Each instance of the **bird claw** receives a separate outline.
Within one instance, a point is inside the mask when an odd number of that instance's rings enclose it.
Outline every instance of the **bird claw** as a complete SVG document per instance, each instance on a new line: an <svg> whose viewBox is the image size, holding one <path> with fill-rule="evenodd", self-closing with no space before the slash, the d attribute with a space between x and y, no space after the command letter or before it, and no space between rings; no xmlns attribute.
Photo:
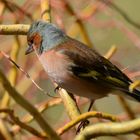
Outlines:
<svg viewBox="0 0 140 140"><path fill-rule="evenodd" d="M85 120L81 121L76 131L76 133L77 135L80 131L82 127L84 129L89 123L89 121L88 120Z"/></svg>
<svg viewBox="0 0 140 140"><path fill-rule="evenodd" d="M60 88L58 85L54 90L55 94Z"/></svg>

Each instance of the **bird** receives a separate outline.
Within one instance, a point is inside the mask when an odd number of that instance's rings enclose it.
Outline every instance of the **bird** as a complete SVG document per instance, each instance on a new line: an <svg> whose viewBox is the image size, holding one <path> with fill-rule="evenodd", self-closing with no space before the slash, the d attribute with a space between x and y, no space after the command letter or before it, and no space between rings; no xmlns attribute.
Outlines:
<svg viewBox="0 0 140 140"><path fill-rule="evenodd" d="M59 87L63 88L70 93L83 97L85 97L94 101L107 96L111 93L117 95L122 95L125 97L129 97L139 102L140 102L140 91L136 88L130 91L130 85L134 82L116 66L97 52L94 48L92 48L77 40L69 36L53 23L50 23L40 20L34 21L31 25L27 34L27 38L28 46L25 52L26 55L34 51L36 54L44 69L48 75L51 81L57 83Z"/></svg>

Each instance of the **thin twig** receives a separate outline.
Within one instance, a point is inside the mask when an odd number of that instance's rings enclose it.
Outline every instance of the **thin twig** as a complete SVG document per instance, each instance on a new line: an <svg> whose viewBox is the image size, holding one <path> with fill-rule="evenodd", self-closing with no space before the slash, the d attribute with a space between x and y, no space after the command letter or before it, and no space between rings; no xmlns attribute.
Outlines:
<svg viewBox="0 0 140 140"><path fill-rule="evenodd" d="M66 0L64 0L67 11L72 15L74 15L76 17L76 21L81 30L83 37L84 38L86 42L89 47L94 47L94 46L91 40L90 39L90 38L85 28L84 24L82 20L73 9L70 5L68 1Z"/></svg>
<svg viewBox="0 0 140 140"><path fill-rule="evenodd" d="M15 36L15 42L12 48L11 53L12 54L10 54L12 59L15 61L16 61L19 51L20 45L20 41L18 36ZM9 74L9 76L8 77L11 84L12 85L14 86L16 82L17 75L17 71L16 67L13 66L10 71ZM7 92L6 91L3 95L3 97L1 101L1 105L0 103L1 108L5 108L9 105L10 99L10 98Z"/></svg>
<svg viewBox="0 0 140 140"><path fill-rule="evenodd" d="M15 3L11 1L5 0L0 0L2 2L3 2L8 9L11 13L15 12L15 9L19 11L27 17L32 21L33 21L32 15L26 11L24 10L19 6ZM18 21L18 16L17 19ZM17 12L17 11L16 10L16 12Z"/></svg>
<svg viewBox="0 0 140 140"><path fill-rule="evenodd" d="M140 80L137 80L133 82L129 87L130 92L134 92L132 91L139 86L140 86Z"/></svg>
<svg viewBox="0 0 140 140"><path fill-rule="evenodd" d="M24 129L36 136L40 137L41 138L46 138L48 137L44 136L34 128L20 121L20 119L16 116L14 115L14 111L9 109L0 109L0 113L7 113L10 117L14 123L15 123L23 129Z"/></svg>
<svg viewBox="0 0 140 140"><path fill-rule="evenodd" d="M109 0L98 0L104 3L105 4L118 12L125 20L133 26L138 29L140 29L140 24L137 23L130 18L125 12L114 3Z"/></svg>
<svg viewBox="0 0 140 140"><path fill-rule="evenodd" d="M48 124L42 116L32 104L31 104L20 95L11 85L1 70L0 71L0 80L3 86L8 92L11 97L20 105L29 112L30 112L30 114L34 116L35 120L37 121L40 126L44 131L46 135L47 136L51 139L56 140L60 140L60 139L50 126Z"/></svg>
<svg viewBox="0 0 140 140"><path fill-rule="evenodd" d="M60 104L62 102L61 98L57 98L59 99L52 99L48 101L46 101L36 106L37 107L39 112L42 113L43 112L50 107L52 107L52 106ZM33 116L29 115L31 114L26 114L25 116L21 118L21 121L25 123L29 123L30 122L34 119ZM20 127L16 125L12 126L12 131L16 131L16 133L18 129L19 131L21 127Z"/></svg>
<svg viewBox="0 0 140 140"><path fill-rule="evenodd" d="M0 24L1 24L3 19L3 15L5 11L5 9L6 9L4 4L1 2L0 3Z"/></svg>
<svg viewBox="0 0 140 140"><path fill-rule="evenodd" d="M0 131L4 136L6 139L7 140L14 140L13 136L9 133L9 130L5 124L5 123L1 118L0 120Z"/></svg>
<svg viewBox="0 0 140 140"><path fill-rule="evenodd" d="M27 78L31 80L34 85L42 92L47 95L51 97L54 97L52 96L42 88L34 81L28 73L29 72L27 72L20 66L8 55L4 52L2 51L0 51L0 55L1 54L5 57L13 64L15 64L13 65L17 67L15 68L18 68ZM2 102L3 103L5 104L5 101L9 100L6 98L7 99ZM57 98L59 97L55 97L53 98ZM6 106L1 106L4 107ZM4 97L4 99L5 99L5 98Z"/></svg>
<svg viewBox="0 0 140 140"><path fill-rule="evenodd" d="M3 135L1 131L0 132L0 139L2 140L6 140L5 136Z"/></svg>
<svg viewBox="0 0 140 140"><path fill-rule="evenodd" d="M118 98L123 108L127 114L130 120L131 119L135 119L135 117L136 119L135 114L131 108L131 107L127 102L122 96L118 96Z"/></svg>
<svg viewBox="0 0 140 140"><path fill-rule="evenodd" d="M117 50L117 48L114 44L113 47L112 45L108 52L103 56L108 59L109 59L114 55Z"/></svg>
<svg viewBox="0 0 140 140"><path fill-rule="evenodd" d="M125 110L130 119L135 119L135 115L131 108L127 102L123 97L119 96L118 97L118 98L121 104ZM114 53L115 53L117 48L115 47L117 46L112 46L110 50L106 53L104 57L108 59L110 59Z"/></svg>

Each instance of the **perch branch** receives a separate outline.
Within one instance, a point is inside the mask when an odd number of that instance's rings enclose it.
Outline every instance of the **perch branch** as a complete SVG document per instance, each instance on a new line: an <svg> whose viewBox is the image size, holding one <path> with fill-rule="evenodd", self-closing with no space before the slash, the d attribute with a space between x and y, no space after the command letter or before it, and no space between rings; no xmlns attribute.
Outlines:
<svg viewBox="0 0 140 140"><path fill-rule="evenodd" d="M68 130L77 124L81 121L85 120L92 117L96 117L105 119L113 121L120 121L118 118L112 115L105 113L98 112L94 111L90 112L88 112L81 115L75 119L68 123L63 127L59 129L58 129L57 133L60 135L61 135Z"/></svg>
<svg viewBox="0 0 140 140"><path fill-rule="evenodd" d="M26 35L29 29L30 25L20 24L15 24L13 25L0 25L0 35Z"/></svg>
<svg viewBox="0 0 140 140"><path fill-rule="evenodd" d="M89 140L89 139L101 136L113 136L117 135L126 134L137 132L139 129L140 131L140 119L136 119L131 121L126 122L116 123L100 123L90 126L86 127L75 139L76 140Z"/></svg>

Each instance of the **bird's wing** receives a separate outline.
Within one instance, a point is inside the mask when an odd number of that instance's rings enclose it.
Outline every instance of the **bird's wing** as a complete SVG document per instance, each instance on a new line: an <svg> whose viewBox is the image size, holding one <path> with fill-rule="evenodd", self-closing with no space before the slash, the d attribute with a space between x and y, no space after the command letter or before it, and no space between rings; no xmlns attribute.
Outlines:
<svg viewBox="0 0 140 140"><path fill-rule="evenodd" d="M69 57L69 59L73 61L75 63L71 65L70 65L69 69L77 76L80 78L94 82L99 82L99 83L110 87L115 89L126 90L127 92L128 88L128 87L132 81L120 70L108 60L100 55L94 50L88 47L82 43L76 40L70 38L69 41L67 41L62 44L61 45L62 53L63 53Z"/></svg>

